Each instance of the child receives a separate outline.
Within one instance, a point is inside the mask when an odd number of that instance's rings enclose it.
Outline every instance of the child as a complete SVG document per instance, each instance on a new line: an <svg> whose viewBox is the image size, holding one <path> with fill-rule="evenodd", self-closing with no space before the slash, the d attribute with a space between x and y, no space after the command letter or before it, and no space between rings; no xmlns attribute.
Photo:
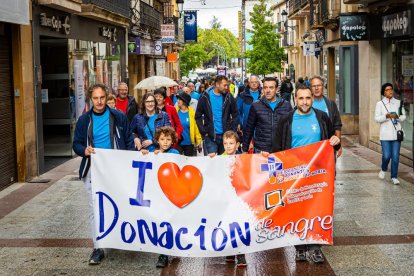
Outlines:
<svg viewBox="0 0 414 276"><path fill-rule="evenodd" d="M116 108L116 97L114 95L110 94L109 96L108 94L107 101L107 105L111 108L117 109Z"/></svg>
<svg viewBox="0 0 414 276"><path fill-rule="evenodd" d="M175 131L172 127L168 126L166 126L157 129L154 136L154 140L157 142L158 148L158 149L154 151L154 154L163 153L168 153L179 154L179 151L171 147L174 145L177 140L177 135ZM167 266L168 264L168 256L166 255L160 254L156 266L158 268L163 268ZM149 151L145 149L141 149L142 154L147 154L150 152Z"/></svg>
<svg viewBox="0 0 414 276"><path fill-rule="evenodd" d="M240 145L240 139L237 133L233 131L227 131L223 134L223 138L224 152L222 155L233 155L240 154L239 150L238 149ZM226 262L229 263L234 263L236 260L236 265L239 267L246 267L247 265L244 254L240 254L236 256L227 256L226 258ZM216 153L212 153L207 156L213 157L217 154Z"/></svg>

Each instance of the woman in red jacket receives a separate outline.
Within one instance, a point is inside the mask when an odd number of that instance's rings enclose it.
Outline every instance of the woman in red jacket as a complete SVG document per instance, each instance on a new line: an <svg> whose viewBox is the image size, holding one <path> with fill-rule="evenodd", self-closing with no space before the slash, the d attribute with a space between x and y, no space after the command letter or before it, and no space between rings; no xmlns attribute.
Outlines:
<svg viewBox="0 0 414 276"><path fill-rule="evenodd" d="M177 142L178 143L174 144L174 148L177 148L180 141L181 141L181 137L183 130L183 128L178 116L176 109L171 105L166 104L165 101L167 97L166 92L164 88L159 88L154 91L154 95L156 99L158 108L163 111L167 113L170 119L171 125L175 130L177 134Z"/></svg>

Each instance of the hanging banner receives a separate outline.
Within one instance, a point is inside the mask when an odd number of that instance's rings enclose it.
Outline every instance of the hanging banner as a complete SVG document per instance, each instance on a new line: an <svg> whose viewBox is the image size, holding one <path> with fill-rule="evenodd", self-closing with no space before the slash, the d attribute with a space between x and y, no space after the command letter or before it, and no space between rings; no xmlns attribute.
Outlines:
<svg viewBox="0 0 414 276"><path fill-rule="evenodd" d="M184 42L197 42L197 11L184 11Z"/></svg>
<svg viewBox="0 0 414 276"><path fill-rule="evenodd" d="M162 40L161 38L162 43L166 44L167 43L174 43L175 41L175 25L173 24L161 24L161 34Z"/></svg>
<svg viewBox="0 0 414 276"><path fill-rule="evenodd" d="M154 55L162 55L162 44L161 40L156 40L154 44Z"/></svg>
<svg viewBox="0 0 414 276"><path fill-rule="evenodd" d="M229 156L203 157L188 157L172 154L150 154L143 156L140 152L96 149L96 154L92 155L92 200L96 233L96 246L100 248L114 248L126 250L152 252L175 256L208 257L233 255L301 244L332 244L332 238L334 191L334 155L332 147L327 140L306 146L270 155L266 158L259 154L246 154Z"/></svg>
<svg viewBox="0 0 414 276"><path fill-rule="evenodd" d="M320 52L320 47L317 41L307 41L303 42L303 48L304 56L319 56Z"/></svg>

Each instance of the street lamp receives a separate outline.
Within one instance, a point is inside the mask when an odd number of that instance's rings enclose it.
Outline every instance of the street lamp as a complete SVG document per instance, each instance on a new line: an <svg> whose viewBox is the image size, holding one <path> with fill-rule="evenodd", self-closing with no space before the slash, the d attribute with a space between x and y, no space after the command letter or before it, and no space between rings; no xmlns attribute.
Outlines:
<svg viewBox="0 0 414 276"><path fill-rule="evenodd" d="M180 15L183 10L183 8L184 0L176 0L177 8L178 8L178 12Z"/></svg>
<svg viewBox="0 0 414 276"><path fill-rule="evenodd" d="M287 14L286 10L282 10L281 15L280 13L281 17L282 20L279 25L281 25L283 21L283 25L285 29L285 31L289 28L293 30L295 30L295 27L297 26L290 26L289 27L287 18L288 12Z"/></svg>

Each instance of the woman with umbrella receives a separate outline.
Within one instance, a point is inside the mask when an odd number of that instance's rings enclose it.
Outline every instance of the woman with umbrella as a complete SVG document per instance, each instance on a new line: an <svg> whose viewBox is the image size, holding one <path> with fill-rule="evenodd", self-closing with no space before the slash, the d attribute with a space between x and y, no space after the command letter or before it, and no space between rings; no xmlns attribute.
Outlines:
<svg viewBox="0 0 414 276"><path fill-rule="evenodd" d="M135 147L139 150L142 148L146 149L152 152L156 149L154 135L157 129L164 126L171 126L170 120L168 114L162 111L157 107L157 103L155 97L153 93L146 93L143 97L142 101L141 110L141 114L136 114L130 124L130 129L138 139L134 139Z"/></svg>

